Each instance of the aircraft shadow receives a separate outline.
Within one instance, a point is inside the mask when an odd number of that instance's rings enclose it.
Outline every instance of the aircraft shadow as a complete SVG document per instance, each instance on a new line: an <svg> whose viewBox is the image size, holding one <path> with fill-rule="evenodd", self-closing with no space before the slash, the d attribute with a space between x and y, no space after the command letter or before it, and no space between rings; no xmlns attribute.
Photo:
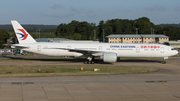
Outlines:
<svg viewBox="0 0 180 101"><path fill-rule="evenodd" d="M164 60L144 60L146 59L142 60L136 60L130 59L132 60L119 60L116 62L135 62L139 63L137 62L144 63L160 63Z"/></svg>
<svg viewBox="0 0 180 101"><path fill-rule="evenodd" d="M80 63L80 62L84 63L84 60L87 60L84 58L58 58L44 57L45 58L42 57L38 58L40 57L35 58L37 57L28 57L24 56L20 57L22 56L18 57L10 56L5 58L9 58L17 60L28 60L32 61L30 60L35 61L62 61L72 63L70 62L76 63ZM146 59L142 60L137 60L129 59L131 60L127 59L129 60L117 60L117 62L121 63L126 62L130 62L137 63L135 62L140 63L160 63L164 60L144 60ZM103 62L103 60L98 59L98 62L94 64L112 64L114 63Z"/></svg>
<svg viewBox="0 0 180 101"><path fill-rule="evenodd" d="M35 61L65 61L69 62L67 61L74 62L82 62L85 60L81 59L77 59L75 58L76 59L71 58L73 59L69 58L61 58L63 59L59 58L55 58L47 57L49 58L45 57L44 58L42 57L38 58L40 57L35 58L37 57L27 57L23 56L25 57L21 56L23 57L7 57L5 58L9 58L17 60L28 60L32 61L30 60Z"/></svg>

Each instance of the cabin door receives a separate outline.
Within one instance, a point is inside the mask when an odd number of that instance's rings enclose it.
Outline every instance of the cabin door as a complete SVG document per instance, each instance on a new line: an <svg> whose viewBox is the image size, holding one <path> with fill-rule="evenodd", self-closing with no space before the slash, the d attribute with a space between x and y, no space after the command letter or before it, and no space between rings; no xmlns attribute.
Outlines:
<svg viewBox="0 0 180 101"><path fill-rule="evenodd" d="M38 51L41 51L41 45L38 45L37 48Z"/></svg>
<svg viewBox="0 0 180 101"><path fill-rule="evenodd" d="M164 47L161 47L160 49L161 53L164 53Z"/></svg>
<svg viewBox="0 0 180 101"><path fill-rule="evenodd" d="M68 46L67 49L71 49L71 46Z"/></svg>
<svg viewBox="0 0 180 101"><path fill-rule="evenodd" d="M136 53L139 53L140 51L140 47L138 45L136 48Z"/></svg>
<svg viewBox="0 0 180 101"><path fill-rule="evenodd" d="M99 46L99 51L102 51L102 46Z"/></svg>

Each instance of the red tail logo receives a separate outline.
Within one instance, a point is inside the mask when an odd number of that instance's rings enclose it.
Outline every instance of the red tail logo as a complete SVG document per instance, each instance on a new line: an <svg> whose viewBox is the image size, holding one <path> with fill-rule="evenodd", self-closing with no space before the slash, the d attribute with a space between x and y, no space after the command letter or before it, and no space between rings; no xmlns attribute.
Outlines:
<svg viewBox="0 0 180 101"><path fill-rule="evenodd" d="M17 29L23 33L16 33L22 36L19 38L23 38L20 40L25 40L28 36L28 34L22 29Z"/></svg>

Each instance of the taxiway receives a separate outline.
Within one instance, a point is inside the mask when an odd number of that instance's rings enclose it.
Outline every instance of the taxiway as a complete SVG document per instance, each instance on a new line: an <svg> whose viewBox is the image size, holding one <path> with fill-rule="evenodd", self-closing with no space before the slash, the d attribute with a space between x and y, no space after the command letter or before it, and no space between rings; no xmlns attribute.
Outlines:
<svg viewBox="0 0 180 101"><path fill-rule="evenodd" d="M0 101L179 101L180 99L180 58L174 58L173 59L167 60L167 64L162 64L157 61L137 61L139 60L133 61L122 61L112 64L93 64L96 65L114 65L128 67L137 67L156 68L160 70L158 72L138 74L133 74L111 75L104 75L82 76L68 76L46 77L24 77L4 78L0 78ZM51 65L55 63L58 65L68 65L66 64L77 65L82 64L82 62L75 62L71 63L67 61L33 61L25 64L28 65L38 65L43 64ZM8 63L2 62L1 65L9 65ZM18 65L17 61L15 65ZM22 64L26 62L21 62Z"/></svg>

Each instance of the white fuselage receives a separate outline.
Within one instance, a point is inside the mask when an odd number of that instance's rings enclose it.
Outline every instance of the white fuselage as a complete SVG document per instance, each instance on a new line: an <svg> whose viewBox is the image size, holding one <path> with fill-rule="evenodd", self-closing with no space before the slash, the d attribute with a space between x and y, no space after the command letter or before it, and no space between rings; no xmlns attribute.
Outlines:
<svg viewBox="0 0 180 101"><path fill-rule="evenodd" d="M12 20L11 22L14 30L16 34L19 44L11 44L12 47L15 48L23 50L29 52L46 55L53 56L74 56L76 57L83 56L87 57L87 61L84 62L87 63L94 63L94 57L101 57L101 60L102 58L104 62L115 62L117 61L117 57L164 57L164 59L165 59L170 56L176 55L178 52L171 47L159 44L140 44L112 43L79 43L75 42L71 43L40 43L36 42L32 36L15 20Z"/></svg>
<svg viewBox="0 0 180 101"><path fill-rule="evenodd" d="M83 54L78 52L72 52L68 50L63 50L66 49L73 49L84 50L97 51L100 53L91 54L94 56L99 56L103 55L104 52L109 52L116 53L117 55L117 57L167 57L172 56L177 54L178 52L171 47L169 46L158 44L132 44L114 43L29 43L23 45L30 47L29 48L25 48L22 50L26 51L41 54L52 56L73 56L77 57L79 56L83 56Z"/></svg>

